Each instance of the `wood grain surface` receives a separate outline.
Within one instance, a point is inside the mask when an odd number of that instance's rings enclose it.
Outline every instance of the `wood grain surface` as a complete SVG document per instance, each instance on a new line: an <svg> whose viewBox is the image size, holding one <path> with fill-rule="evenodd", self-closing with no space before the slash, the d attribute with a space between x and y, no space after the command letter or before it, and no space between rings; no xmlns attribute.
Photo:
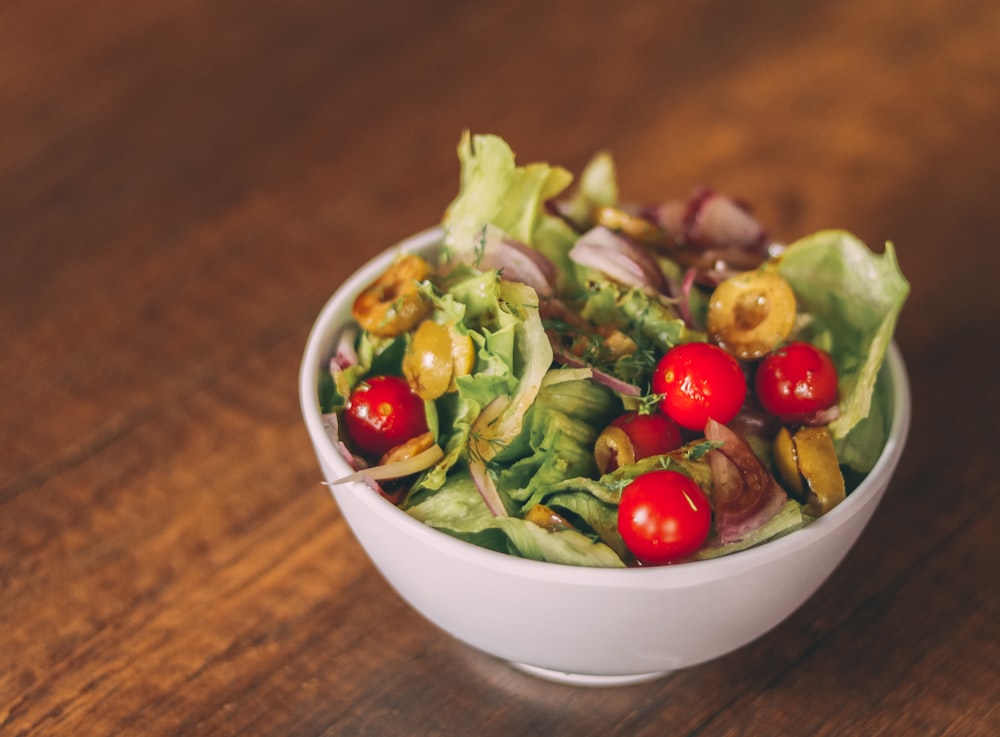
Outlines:
<svg viewBox="0 0 1000 737"><path fill-rule="evenodd" d="M584 2L532 0L340 2L7 0L0 13L0 735L661 735L1000 735L1000 573L998 456L1000 305L1000 4L983 0ZM414 614L385 584L357 546L324 487L297 407L297 371L309 326L330 294L360 264L390 244L437 221L458 186L456 143L465 128L504 135L523 161L548 160L577 171L598 148L614 154L624 196L638 201L678 197L700 183L747 198L780 241L826 227L846 227L872 245L892 240L913 290L896 333L914 384L914 418L909 444L883 505L840 569L800 611L762 639L731 655L642 686L586 690L536 680L459 644Z"/></svg>

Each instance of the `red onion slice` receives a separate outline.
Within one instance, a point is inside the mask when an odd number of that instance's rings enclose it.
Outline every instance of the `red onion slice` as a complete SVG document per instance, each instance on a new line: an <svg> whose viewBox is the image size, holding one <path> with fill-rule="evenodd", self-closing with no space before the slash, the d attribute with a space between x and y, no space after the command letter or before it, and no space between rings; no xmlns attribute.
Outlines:
<svg viewBox="0 0 1000 737"><path fill-rule="evenodd" d="M509 237L501 230L493 226L486 226L481 251L478 255L476 264L479 268L501 270L504 279L524 284L533 288L540 296L549 297L553 295L558 278L557 268L547 257L532 247Z"/></svg>
<svg viewBox="0 0 1000 737"><path fill-rule="evenodd" d="M684 220L684 230L687 240L703 247L734 247L758 250L765 245L766 233L758 221L747 211L746 207L730 197L719 194L709 189L699 189L689 198Z"/></svg>
<svg viewBox="0 0 1000 737"><path fill-rule="evenodd" d="M596 226L583 234L576 242L569 253L571 259L582 266L599 271L612 280L626 286L641 288L664 294L668 293L669 286L658 264L645 248L603 226Z"/></svg>
<svg viewBox="0 0 1000 737"><path fill-rule="evenodd" d="M730 429L714 420L709 420L705 428L705 439L723 443L720 447L709 451L708 458L713 476L713 501L716 529L721 543L736 542L743 538L747 532L756 529L771 519L781 508L787 500L787 495L745 442Z"/></svg>

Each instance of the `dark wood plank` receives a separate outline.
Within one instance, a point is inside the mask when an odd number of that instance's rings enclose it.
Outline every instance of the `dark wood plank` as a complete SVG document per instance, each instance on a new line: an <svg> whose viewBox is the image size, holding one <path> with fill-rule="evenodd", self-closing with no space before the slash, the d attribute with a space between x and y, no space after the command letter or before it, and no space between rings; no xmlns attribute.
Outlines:
<svg viewBox="0 0 1000 737"><path fill-rule="evenodd" d="M292 735L376 734L581 735L889 734L992 735L1000 731L997 455L999 290L996 130L1000 130L1000 9L982 0L789 4L504 2L371 3L97 2L70 7L16 0L0 8L0 526L0 734ZM737 653L650 684L612 690L583 690L537 681L451 640L408 609L363 556L323 486L298 411L295 375L309 325L332 290L367 257L437 220L458 185L455 146L462 128L502 133L525 161L545 158L578 170L598 147L614 152L624 194L637 200L677 196L702 182L747 198L781 241L824 227L846 227L874 245L892 239L913 289L897 333L915 388L914 424L906 454L883 505L844 564L804 607L776 630Z"/></svg>

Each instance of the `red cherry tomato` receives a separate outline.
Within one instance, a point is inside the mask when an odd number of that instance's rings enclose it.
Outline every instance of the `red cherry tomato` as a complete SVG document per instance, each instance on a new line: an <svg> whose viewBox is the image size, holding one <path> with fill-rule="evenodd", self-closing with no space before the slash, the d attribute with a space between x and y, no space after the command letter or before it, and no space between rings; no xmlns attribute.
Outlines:
<svg viewBox="0 0 1000 737"><path fill-rule="evenodd" d="M683 559L698 550L708 537L711 523L711 509L705 493L691 478L672 470L657 470L638 476L623 490L618 510L617 525L625 544L639 562L648 565L660 565Z"/></svg>
<svg viewBox="0 0 1000 737"><path fill-rule="evenodd" d="M396 376L376 376L359 383L352 392L344 416L345 425L349 436L362 452L374 456L380 456L392 448L416 436L428 431L424 401L411 390L406 379Z"/></svg>
<svg viewBox="0 0 1000 737"><path fill-rule="evenodd" d="M747 393L746 381L739 363L732 355L716 345L702 342L693 342L677 346L668 351L659 361L653 375L652 388L655 393L664 395L659 407L662 411L683 427L701 432L710 418L724 424L730 422L740 411Z"/></svg>
<svg viewBox="0 0 1000 737"><path fill-rule="evenodd" d="M676 423L664 414L658 413L644 414L634 411L623 414L609 423L625 432L632 444L635 460L666 453L681 447L683 443L680 429Z"/></svg>
<svg viewBox="0 0 1000 737"><path fill-rule="evenodd" d="M792 420L810 415L834 405L838 398L838 378L836 369L828 353L809 343L803 342L792 342L763 357L757 368L754 382L758 400L766 411L783 419Z"/></svg>

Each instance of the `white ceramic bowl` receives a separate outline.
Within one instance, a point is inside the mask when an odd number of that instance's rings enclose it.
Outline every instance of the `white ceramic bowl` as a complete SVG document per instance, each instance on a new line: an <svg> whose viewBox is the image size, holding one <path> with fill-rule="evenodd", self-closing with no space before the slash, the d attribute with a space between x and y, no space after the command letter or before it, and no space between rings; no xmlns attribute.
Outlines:
<svg viewBox="0 0 1000 737"><path fill-rule="evenodd" d="M593 685L623 684L649 679L726 654L748 643L775 627L807 600L839 564L875 512L900 458L909 427L911 401L907 375L899 352L893 344L887 362L892 381L894 406L890 439L874 470L844 502L808 527L761 546L720 558L660 568L592 569L525 560L476 547L435 530L414 519L360 483L331 486L339 508L366 553L399 595L424 617L459 640L536 675L563 682ZM324 432L317 400L318 375L331 356L340 330L349 320L353 297L379 275L400 249L434 254L441 232L434 228L406 240L363 266L339 288L321 312L308 339L300 372L300 399L304 419L324 476L331 482L351 472Z"/></svg>

